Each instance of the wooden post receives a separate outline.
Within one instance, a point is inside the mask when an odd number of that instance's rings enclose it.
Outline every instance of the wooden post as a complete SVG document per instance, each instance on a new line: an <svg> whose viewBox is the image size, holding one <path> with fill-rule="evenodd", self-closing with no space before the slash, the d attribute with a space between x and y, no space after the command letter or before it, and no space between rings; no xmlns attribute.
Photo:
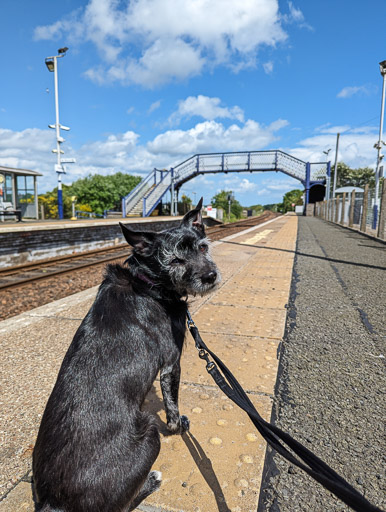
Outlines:
<svg viewBox="0 0 386 512"><path fill-rule="evenodd" d="M386 239L386 235L385 231L386 225L386 179L384 179L382 186L382 190L380 208L379 214L378 231L378 237L384 240Z"/></svg>
<svg viewBox="0 0 386 512"><path fill-rule="evenodd" d="M41 220L45 220L44 207L44 205L42 204L40 204L40 210L41 216Z"/></svg>
<svg viewBox="0 0 386 512"><path fill-rule="evenodd" d="M335 198L335 217L334 221L337 225L338 222L339 216L339 211L340 197L336 197L338 198Z"/></svg>
<svg viewBox="0 0 386 512"><path fill-rule="evenodd" d="M351 194L351 198L349 216L349 222L348 226L350 227L353 227L354 214L355 194L355 190L353 190Z"/></svg>
<svg viewBox="0 0 386 512"><path fill-rule="evenodd" d="M345 212L346 198L346 192L343 193L342 204L341 216L340 223L342 225L344 225Z"/></svg>
<svg viewBox="0 0 386 512"><path fill-rule="evenodd" d="M362 210L362 214L360 226L360 229L362 232L366 232L366 220L367 216L368 200L368 194L369 186L370 185L366 184L364 190L363 201Z"/></svg>

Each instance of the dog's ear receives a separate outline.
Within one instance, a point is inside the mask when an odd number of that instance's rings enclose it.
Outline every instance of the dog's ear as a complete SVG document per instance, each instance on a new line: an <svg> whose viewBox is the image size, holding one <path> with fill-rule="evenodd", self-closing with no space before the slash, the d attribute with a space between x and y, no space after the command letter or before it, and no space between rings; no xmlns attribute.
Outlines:
<svg viewBox="0 0 386 512"><path fill-rule="evenodd" d="M128 243L130 245L134 248L136 253L144 256L148 256L151 252L151 247L155 239L156 233L143 231L144 232L132 231L128 226L123 224L119 222L124 237Z"/></svg>
<svg viewBox="0 0 386 512"><path fill-rule="evenodd" d="M192 227L194 227L204 232L205 230L202 220L201 207L202 209L203 198L201 198L195 208L187 213L184 217L182 221L181 225Z"/></svg>

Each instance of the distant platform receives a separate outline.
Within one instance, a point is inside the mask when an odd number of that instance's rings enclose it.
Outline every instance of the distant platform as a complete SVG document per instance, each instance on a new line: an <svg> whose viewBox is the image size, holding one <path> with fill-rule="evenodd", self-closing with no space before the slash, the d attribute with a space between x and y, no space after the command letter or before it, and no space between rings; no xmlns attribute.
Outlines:
<svg viewBox="0 0 386 512"><path fill-rule="evenodd" d="M33 219L29 220L24 219L20 222L0 222L0 233L18 232L22 231L51 230L60 229L70 229L83 227L117 225L120 222L127 224L132 223L134 224L141 223L145 224L169 222L178 220L182 218L181 216L172 217L170 216L156 216L152 217L126 217L106 219L79 219L73 221L69 219L59 220L54 219L41 221Z"/></svg>

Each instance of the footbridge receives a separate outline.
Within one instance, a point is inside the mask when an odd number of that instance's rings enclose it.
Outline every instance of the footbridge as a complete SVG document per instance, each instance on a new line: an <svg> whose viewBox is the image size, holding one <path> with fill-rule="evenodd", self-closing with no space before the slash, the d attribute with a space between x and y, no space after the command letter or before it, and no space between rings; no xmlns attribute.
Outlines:
<svg viewBox="0 0 386 512"><path fill-rule="evenodd" d="M172 203L176 201L176 195L183 184L201 174L240 172L281 172L300 181L304 186L306 193L306 205L309 201L309 191L315 185L327 185L325 190L329 191L330 171L330 162L305 162L280 150L233 152L197 154L168 170L153 169L145 179L129 194L122 199L122 211L124 217L135 215L149 216L164 197L167 192L171 191ZM172 214L175 214L173 203Z"/></svg>

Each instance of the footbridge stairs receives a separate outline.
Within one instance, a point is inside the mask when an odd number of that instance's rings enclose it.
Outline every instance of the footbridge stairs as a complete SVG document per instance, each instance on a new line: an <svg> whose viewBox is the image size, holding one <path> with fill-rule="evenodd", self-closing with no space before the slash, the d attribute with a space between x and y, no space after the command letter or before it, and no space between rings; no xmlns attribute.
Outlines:
<svg viewBox="0 0 386 512"><path fill-rule="evenodd" d="M170 191L173 198L183 184L201 174L237 172L267 172L272 171L281 172L298 180L302 183L306 191L306 203L308 203L310 188L317 184L322 185L327 184L326 190L329 191L330 169L330 162L305 162L280 150L233 152L197 154L168 170L153 169L145 179L129 194L122 199L122 211L124 217L132 215L141 215L145 217L150 215L164 197L166 193Z"/></svg>

